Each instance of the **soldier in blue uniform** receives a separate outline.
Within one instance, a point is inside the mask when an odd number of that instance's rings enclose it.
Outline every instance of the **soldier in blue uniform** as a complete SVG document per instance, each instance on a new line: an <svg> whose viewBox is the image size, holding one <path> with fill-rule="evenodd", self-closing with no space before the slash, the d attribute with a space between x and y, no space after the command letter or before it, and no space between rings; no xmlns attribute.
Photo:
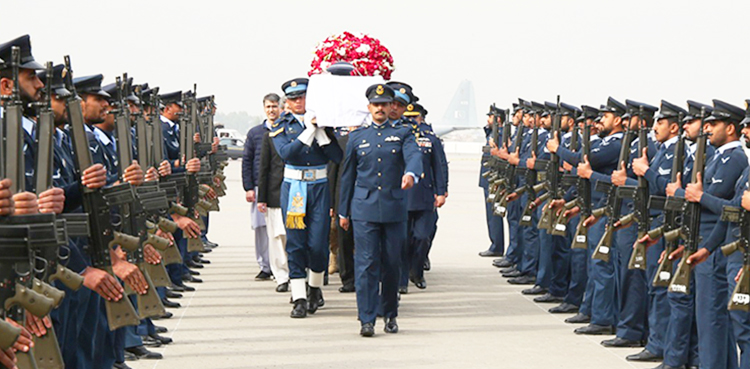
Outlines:
<svg viewBox="0 0 750 369"><path fill-rule="evenodd" d="M493 265L501 269L501 273L505 271L510 272L515 271L515 266L520 262L522 254L522 241L520 241L519 225L520 211L520 202L508 202L507 208L506 219L508 226L508 237L509 241L503 258L493 260ZM515 144L516 136L520 131L520 127L523 127L524 117L526 113L523 99L519 99L519 103L514 103L511 123L514 129L509 139L504 141L509 142L509 147L500 146L495 155L508 162L510 156L516 149ZM483 186L481 176L480 178L480 187ZM494 215L492 211L489 215Z"/></svg>
<svg viewBox="0 0 750 369"><path fill-rule="evenodd" d="M714 109L710 116L705 119L707 132L711 143L716 149L714 156L707 164L701 182L688 184L685 191L685 198L692 202L701 202L701 222L700 233L705 241L718 222L722 209L722 200L731 199L734 195L734 186L748 163L740 141L739 123L744 117L744 110L719 100L714 100ZM726 271L726 257L720 252L711 253L703 241L696 252L688 258L688 263L695 266L695 284L696 318L700 351L700 366L706 368L737 368L736 342L731 331L731 323L727 309L729 295Z"/></svg>
<svg viewBox="0 0 750 369"><path fill-rule="evenodd" d="M494 216L493 205L485 201L485 209L486 219L489 236L491 243L488 249L480 252L479 255L483 257L488 257L503 256L505 252L505 247L503 217ZM506 118L503 111L495 108L493 104L487 114L487 124L484 128L486 146L493 148L498 148L502 141L502 130L498 127L498 134L499 142L491 142L491 136L492 130L491 125L501 123L505 123ZM492 154L489 152L483 152L480 164L479 186L483 189L484 199L486 200L489 194L489 183L484 175L490 169L484 166ZM501 267L507 267L511 265L505 265Z"/></svg>
<svg viewBox="0 0 750 369"><path fill-rule="evenodd" d="M291 318L305 318L308 313L313 314L324 302L321 289L328 264L328 237L330 230L330 197L328 187L326 165L329 161L340 162L343 154L331 130L316 127L313 114L307 114L307 122L302 115L306 113L305 100L308 80L304 77L285 82L281 87L290 103L291 113L282 113L269 134L279 155L285 163L284 179L280 196L282 211L286 223L287 237L286 249L288 257L290 284L294 306L291 314ZM305 280L308 276L309 292L306 291Z"/></svg>
<svg viewBox="0 0 750 369"><path fill-rule="evenodd" d="M609 347L643 347L648 335L647 321L648 307L646 272L640 269L629 269L628 267L633 245L637 239L638 225L632 224L631 226L619 229L615 234L617 249L613 254L617 279L619 312L615 338L602 341L602 345ZM649 160L655 156L656 150L652 133L648 132L646 145L647 149L647 154L639 153L640 140L638 133L643 126L648 127L652 125L654 115L658 108L651 105L631 100L626 100L627 113L624 119L628 122L629 128L635 137L631 142L627 162L619 164L619 169L613 172L611 176L612 183L616 186L638 186L637 178L632 169L631 163L642 154ZM622 200L620 215L631 214L633 207L633 200L627 198Z"/></svg>
<svg viewBox="0 0 750 369"><path fill-rule="evenodd" d="M432 131L430 126L424 122L420 123L415 120L410 122L412 131L421 152L424 175L420 180L407 194L407 208L409 213L406 252L406 258L401 270L400 290L405 287L405 277L412 281L418 289L426 289L426 282L424 278L424 266L437 223L437 209L445 203L445 196L447 192L447 180L446 169L443 165L443 149L441 141ZM408 118L418 117L423 109L417 103L408 105L404 116Z"/></svg>
<svg viewBox="0 0 750 369"><path fill-rule="evenodd" d="M422 175L422 158L415 140L409 128L397 125L388 119L394 92L389 86L379 84L369 87L366 92L372 123L350 133L341 181L341 196L339 209L340 223L343 229L348 229L351 220L357 244L355 253L356 287L358 315L361 325L360 335L368 337L374 335L374 325L378 309L382 311L385 321L385 332L397 333L399 261L406 239L408 212L404 190L411 188Z"/></svg>
<svg viewBox="0 0 750 369"><path fill-rule="evenodd" d="M603 206L607 200L603 193L593 190L598 180L609 181L611 173L616 169L620 151L623 127L622 115L626 112L625 105L610 97L607 102L600 110L601 116L597 124L600 140L592 142L591 157L581 159L578 155L571 157L562 150L559 154L561 158L573 165L577 165L577 173L579 177L588 178L591 182L592 188L592 199L593 209ZM576 316L566 319L567 323L591 323L574 331L578 334L610 334L614 332L617 311L615 270L612 259L608 262L596 259L589 261L589 269L588 282L584 299L586 309L581 309ZM606 217L602 217L600 221L593 224L596 220L592 217L586 220L586 225L590 227L588 234L588 249L590 258L597 246L603 234L607 222Z"/></svg>
<svg viewBox="0 0 750 369"><path fill-rule="evenodd" d="M671 178L673 162L678 146L680 121L678 117L687 115L687 111L662 99L659 113L655 118L655 123L653 127L654 137L660 144L654 157L649 161L648 156L643 155L632 162L633 173L644 178L648 181L649 193L654 196L666 196L666 188ZM645 348L639 353L627 356L628 361L659 361L663 359L670 312L667 296L667 288L663 286L654 286L653 284L659 264L659 258L665 248L664 240L662 239L648 248L646 258L646 281L649 299L648 306L648 336ZM650 209L651 229L660 227L664 221L661 210Z"/></svg>

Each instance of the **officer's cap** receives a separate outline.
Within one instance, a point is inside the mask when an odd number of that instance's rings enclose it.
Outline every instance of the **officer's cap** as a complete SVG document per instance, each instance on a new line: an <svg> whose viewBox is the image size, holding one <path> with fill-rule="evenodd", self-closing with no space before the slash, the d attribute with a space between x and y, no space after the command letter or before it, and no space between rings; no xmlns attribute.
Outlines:
<svg viewBox="0 0 750 369"><path fill-rule="evenodd" d="M46 74L46 70L41 71L36 73L40 79L45 85L45 86L49 83L52 91L55 95L61 98L67 97L71 95L71 92L65 88L64 80L62 75L64 67L64 64L58 64L53 67L52 75L50 79Z"/></svg>
<svg viewBox="0 0 750 369"><path fill-rule="evenodd" d="M178 105L178 106L182 107L182 91L174 91L176 92L172 92L164 94L159 95L160 98L162 102L165 106L173 103Z"/></svg>
<svg viewBox="0 0 750 369"><path fill-rule="evenodd" d="M569 116L573 118L580 116L582 111L578 107L562 102L560 104L560 112L562 116Z"/></svg>
<svg viewBox="0 0 750 369"><path fill-rule="evenodd" d="M107 99L112 96L106 92L102 90L101 84L104 75L100 74L95 75L86 76L74 78L73 82L76 90L78 94L90 94L97 95L103 97Z"/></svg>
<svg viewBox="0 0 750 369"><path fill-rule="evenodd" d="M655 118L656 120L668 118L677 118L680 114L687 115L687 111L679 106L675 105L664 100L661 100L661 107L659 113Z"/></svg>
<svg viewBox="0 0 750 369"><path fill-rule="evenodd" d="M494 102L492 105L490 105L488 112L486 115L488 116L495 115L496 110Z"/></svg>
<svg viewBox="0 0 750 369"><path fill-rule="evenodd" d="M599 109L586 105L582 105L581 108L581 113L579 117L580 120L592 119L596 119L599 114Z"/></svg>
<svg viewBox="0 0 750 369"><path fill-rule="evenodd" d="M30 35L24 35L0 45L0 59L4 60L5 62L4 66L0 65L3 68L10 68L12 60L12 47L16 46L20 48L20 68L38 70L44 69L44 66L37 62L35 60L32 54L30 40Z"/></svg>
<svg viewBox="0 0 750 369"><path fill-rule="evenodd" d="M282 84L282 90L287 98L295 98L304 95L306 92L309 81L309 78L297 78L288 81Z"/></svg>
<svg viewBox="0 0 750 369"><path fill-rule="evenodd" d="M632 116L640 115L640 110L642 107L643 111L644 118L652 118L658 109L657 107L648 104L635 101L634 100L626 99L627 112Z"/></svg>
<svg viewBox="0 0 750 369"><path fill-rule="evenodd" d="M705 122L709 122L722 121L729 123L738 123L744 119L745 113L742 109L738 107L716 99L713 99L714 109L710 116L705 119Z"/></svg>
<svg viewBox="0 0 750 369"><path fill-rule="evenodd" d="M744 119L740 122L740 126L744 127L750 124L750 99L746 99L748 100L745 100L746 104L746 108L745 115Z"/></svg>
<svg viewBox="0 0 750 369"><path fill-rule="evenodd" d="M532 101L530 104L531 104L531 111L534 115L535 114L541 115L545 110L545 105L537 102Z"/></svg>
<svg viewBox="0 0 750 369"><path fill-rule="evenodd" d="M383 84L376 84L369 87L366 91L366 96L370 103L389 103L393 101L395 95L394 91L390 86Z"/></svg>
<svg viewBox="0 0 750 369"><path fill-rule="evenodd" d="M406 105L416 102L419 99L413 94L413 90L411 86L405 83L400 82L390 81L385 84L389 86L394 90L394 100Z"/></svg>
<svg viewBox="0 0 750 369"><path fill-rule="evenodd" d="M683 122L688 122L697 119L701 118L701 110L703 109L705 112L705 116L708 117L713 111L713 106L690 100L689 100L687 101L688 107L688 113L684 118Z"/></svg>
<svg viewBox="0 0 750 369"><path fill-rule="evenodd" d="M626 112L626 106L613 98L609 97L606 105L602 105L600 111L603 113L609 112L613 113L617 116L623 116Z"/></svg>
<svg viewBox="0 0 750 369"><path fill-rule="evenodd" d="M406 111L404 112L404 116L418 116L422 115L422 116L426 115L426 111L422 105L418 103L414 103L412 104L408 104L407 107ZM494 113L490 115L498 116L498 112L497 109L492 106L493 112Z"/></svg>
<svg viewBox="0 0 750 369"><path fill-rule="evenodd" d="M523 99L519 98L518 99L518 109L519 109L523 110L524 114L529 114L531 111L531 103Z"/></svg>

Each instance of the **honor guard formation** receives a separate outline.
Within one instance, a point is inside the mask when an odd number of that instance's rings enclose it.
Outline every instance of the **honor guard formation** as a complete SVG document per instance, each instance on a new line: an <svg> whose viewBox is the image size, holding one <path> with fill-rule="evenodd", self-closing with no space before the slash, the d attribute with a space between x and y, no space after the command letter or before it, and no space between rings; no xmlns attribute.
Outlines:
<svg viewBox="0 0 750 369"><path fill-rule="evenodd" d="M0 85L2 125L0 145L0 295L0 308L5 319L0 321L0 368L41 369L82 368L128 368L125 360L162 359L161 355L145 348L171 344L173 339L159 335L167 331L153 321L173 317L165 308L179 307L180 292L195 290L185 282L200 283L197 270L210 262L201 256L218 246L206 239L210 211L219 211L218 197L225 193L223 169L227 156L214 136L213 119L215 108L214 96L199 97L193 91L160 94L158 87L135 83L126 74L112 79L103 87L104 75L74 76L70 58L65 55L63 65L41 64L34 59L28 34L0 45Z"/></svg>
<svg viewBox="0 0 750 369"><path fill-rule="evenodd" d="M487 143L483 150L480 186L484 189L490 248L479 255L485 257L501 257L492 261L509 283L530 286L521 293L535 296L533 302L550 305L550 314L571 314L564 322L580 326L573 331L580 335L615 335L601 342L606 347L642 347L642 352L625 357L630 361L661 363L656 368L750 368L750 193L748 189L748 159L743 149L750 143L750 104L747 111L717 99L710 105L689 101L684 105L661 101L660 107L630 100L623 103L610 97L604 105L576 107L559 101L537 103L519 99L509 111L491 105L485 130ZM509 244L505 250L503 218L507 223Z"/></svg>

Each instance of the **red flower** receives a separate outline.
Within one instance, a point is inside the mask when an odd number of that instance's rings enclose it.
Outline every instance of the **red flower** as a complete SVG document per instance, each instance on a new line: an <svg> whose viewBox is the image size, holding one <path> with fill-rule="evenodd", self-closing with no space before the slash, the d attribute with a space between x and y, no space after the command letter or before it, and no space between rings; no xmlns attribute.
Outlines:
<svg viewBox="0 0 750 369"><path fill-rule="evenodd" d="M380 75L388 81L394 69L392 56L387 48L380 43L380 41L367 35L357 35L347 32L331 36L327 38L316 47L308 75L323 73L327 67L336 62L343 61L351 63L356 69L351 74L369 76Z"/></svg>

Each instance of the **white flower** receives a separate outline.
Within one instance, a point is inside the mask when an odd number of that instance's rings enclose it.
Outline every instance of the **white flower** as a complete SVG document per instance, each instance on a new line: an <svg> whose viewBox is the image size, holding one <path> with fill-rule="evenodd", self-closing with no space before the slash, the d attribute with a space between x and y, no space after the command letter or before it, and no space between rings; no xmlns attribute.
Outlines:
<svg viewBox="0 0 750 369"><path fill-rule="evenodd" d="M344 48L339 48L337 51L337 53L341 56L345 56L346 54L346 52Z"/></svg>
<svg viewBox="0 0 750 369"><path fill-rule="evenodd" d="M361 44L356 50L358 53L362 53L364 54L368 53L371 49L369 45L365 44Z"/></svg>

